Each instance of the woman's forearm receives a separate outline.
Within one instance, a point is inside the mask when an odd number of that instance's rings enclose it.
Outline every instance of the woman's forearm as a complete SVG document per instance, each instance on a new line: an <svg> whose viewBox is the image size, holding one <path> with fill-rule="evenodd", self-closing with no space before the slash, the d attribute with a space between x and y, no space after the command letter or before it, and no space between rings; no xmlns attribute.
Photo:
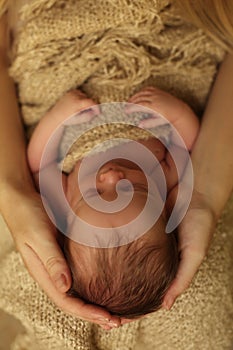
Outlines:
<svg viewBox="0 0 233 350"><path fill-rule="evenodd" d="M204 194L209 200L217 217L219 216L225 204L231 193L233 184L233 55L227 55L224 60L221 66L211 93L207 105L203 118L202 126L197 140L192 153L192 158L195 177L194 188L199 192Z"/></svg>
<svg viewBox="0 0 233 350"><path fill-rule="evenodd" d="M8 74L7 61L3 56L4 54L0 52L0 173L1 187L3 188L4 183L11 183L12 181L15 183L25 183L32 184L32 181L30 177L30 173L28 169L26 157L26 149L24 131L19 113L14 84Z"/></svg>

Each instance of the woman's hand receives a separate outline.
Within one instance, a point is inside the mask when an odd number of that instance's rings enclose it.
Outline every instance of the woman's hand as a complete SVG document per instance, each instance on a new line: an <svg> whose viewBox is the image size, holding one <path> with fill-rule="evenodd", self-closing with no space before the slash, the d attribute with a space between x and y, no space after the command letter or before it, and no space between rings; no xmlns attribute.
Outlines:
<svg viewBox="0 0 233 350"><path fill-rule="evenodd" d="M194 171L194 189L190 205L185 216L178 229L178 246L180 254L180 262L176 277L165 295L163 305L165 308L170 309L177 297L188 288L194 276L207 253L214 231L217 221L228 199L232 192L233 167L231 150L233 145L233 124L232 111L233 105L232 101L233 85L233 55L227 55L221 66L207 104L199 134L192 149L191 157ZM138 102L136 99L128 102ZM176 196L174 189L173 195Z"/></svg>
<svg viewBox="0 0 233 350"><path fill-rule="evenodd" d="M200 193L194 189L189 207L185 216L178 228L178 248L180 261L176 276L165 295L163 303L163 308L170 309L178 296L184 292L188 287L206 255L213 236L215 225L216 227L217 217L209 200L205 194ZM175 201L176 194L178 187L176 187L169 195L171 201Z"/></svg>
<svg viewBox="0 0 233 350"><path fill-rule="evenodd" d="M176 278L167 292L164 299L164 307L169 309L173 304L175 300L189 285L206 254L213 235L217 220L220 216L225 205L232 192L233 184L233 165L231 152L233 145L233 120L232 115L233 105L232 101L233 89L233 55L226 55L226 56L221 66L207 104L202 123L200 132L194 146L191 156L194 173L194 190L190 206L179 228L179 237L180 263Z"/></svg>
<svg viewBox="0 0 233 350"><path fill-rule="evenodd" d="M8 184L1 187L0 200L0 206L1 212L11 232L17 247L29 272L33 278L40 286L54 303L65 312L88 321L96 323L105 329L109 329L120 324L119 318L110 315L106 310L87 304L81 300L75 299L66 295L66 291L71 287L71 277L69 268L58 243L58 235L56 230L44 210L40 196L30 184L29 187L25 180L25 183L18 186Z"/></svg>
<svg viewBox="0 0 233 350"><path fill-rule="evenodd" d="M107 330L120 325L120 321L118 317L111 316L109 312L99 307L87 304L81 300L67 296L65 292L71 287L71 277L70 270L58 243L58 234L56 229L51 222L44 209L39 193L36 192L28 168L22 166L22 170L23 175L18 178L14 176L2 176L0 191L0 210L11 232L17 247L30 274L55 304L65 312L88 321L96 323ZM69 116L85 108L91 108L94 102L86 97L81 91L73 91L66 94L50 111L46 113L46 117L51 124L50 132L54 127L54 123L60 124ZM89 110L84 112L71 120L75 124L91 119L96 115L96 111ZM15 163L20 172L20 164ZM9 129L7 121L6 122L6 129ZM18 154L23 155L23 150ZM70 125L70 119L66 122ZM39 143L40 148L42 143Z"/></svg>
<svg viewBox="0 0 233 350"><path fill-rule="evenodd" d="M177 297L185 291L189 286L193 278L201 264L207 253L213 234L216 223L216 217L211 206L208 202L208 199L203 195L194 190L191 202L188 210L184 218L179 227L178 241L179 240L178 248L180 255L180 261L178 270L175 278L165 295L162 306L167 310L171 308ZM170 196L175 200L178 188L176 186ZM134 321L135 320L121 319L121 325L126 324ZM146 315L141 317L141 318L146 317Z"/></svg>

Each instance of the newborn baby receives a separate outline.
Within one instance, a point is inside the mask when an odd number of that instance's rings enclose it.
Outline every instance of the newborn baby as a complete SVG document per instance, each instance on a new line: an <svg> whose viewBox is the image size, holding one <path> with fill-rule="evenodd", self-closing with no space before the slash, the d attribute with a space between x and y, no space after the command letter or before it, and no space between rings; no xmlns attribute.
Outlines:
<svg viewBox="0 0 233 350"><path fill-rule="evenodd" d="M159 140L154 137L144 140L137 140L154 154L163 170L165 176L167 188L167 197L164 209L155 224L139 238L119 247L103 248L90 247L68 238L74 231L79 233L79 227L71 220L70 213L64 206L58 193L55 179L52 175L59 171L57 164L59 142L62 136L62 129L54 141L49 156L40 170L40 162L47 142L55 129L71 115L85 109L89 109L79 114L77 122L87 122L98 115L98 108L92 100L87 98L81 91L76 90L66 94L42 119L35 130L28 147L28 160L36 182L38 186L38 170L48 173L48 178L46 198L52 210L55 203L56 209L56 217L63 218L68 233L64 240L64 253L71 269L73 281L69 294L81 298L90 303L96 304L106 308L112 313L127 318L134 318L154 311L161 307L163 297L176 273L178 262L178 253L175 234L165 234L165 229L168 218L176 199L176 187L178 180L175 164L170 154ZM123 179L130 181L134 189L132 200L125 209L112 213L104 213L93 208L85 201L80 190L81 184L77 182L81 160L77 162L70 174L62 174L63 190L68 202L74 213L88 224L104 228L116 228L116 233L119 226L128 224L138 216L145 206L148 194L148 185L146 177L141 168L134 162L121 158L116 158L107 162L98 170L96 178L96 188L99 196L110 204L117 198L116 187L119 181ZM153 87L149 87L134 95L128 102L145 106L155 110L165 116L170 123L174 126L182 137L186 146L190 150L195 140L199 127L197 118L188 106L171 95ZM82 180L85 184L87 198L93 197L97 195L90 186L90 177L96 170L95 162L93 157L93 162L89 162L89 174ZM123 185L117 189L126 197L130 187ZM151 119L144 122L150 127L155 126L156 120ZM178 151L182 153L182 149L171 139ZM159 189L160 185L155 176L154 185ZM149 212L147 217L154 216L153 212ZM127 143L118 147L127 147ZM132 111L135 106L131 105Z"/></svg>

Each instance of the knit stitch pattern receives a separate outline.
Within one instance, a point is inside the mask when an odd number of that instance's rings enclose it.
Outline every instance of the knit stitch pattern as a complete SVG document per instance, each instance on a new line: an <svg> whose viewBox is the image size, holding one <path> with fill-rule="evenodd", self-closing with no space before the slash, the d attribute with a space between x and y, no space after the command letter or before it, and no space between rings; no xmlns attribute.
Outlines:
<svg viewBox="0 0 233 350"><path fill-rule="evenodd" d="M10 73L17 84L22 116L26 126L32 129L40 119L66 91L79 87L98 103L126 101L134 93L144 86L153 85L172 93L187 102L200 116L203 110L219 64L224 56L224 51L203 33L181 18L175 5L169 0L39 0L30 1L21 8L20 15L21 22L17 30L11 54L12 62ZM27 331L27 335L19 337L14 346L17 350L32 348L36 340L40 349L91 350L136 350L140 349L159 350L230 350L232 345L233 303L232 297L233 265L232 252L233 248L232 221L233 197L229 202L216 230L210 251L190 287L178 300L170 312L161 310L148 316L144 319L125 325L121 328L107 332L92 324L67 315L57 308L31 278L18 253L12 250L1 248L0 275L0 307L21 320ZM6 2L0 2L2 14L6 8Z"/></svg>

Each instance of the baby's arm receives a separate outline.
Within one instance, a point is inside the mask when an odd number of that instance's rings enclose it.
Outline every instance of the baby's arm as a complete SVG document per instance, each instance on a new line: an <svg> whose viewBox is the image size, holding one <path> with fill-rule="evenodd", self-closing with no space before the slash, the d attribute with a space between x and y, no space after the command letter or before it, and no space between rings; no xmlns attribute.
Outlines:
<svg viewBox="0 0 233 350"><path fill-rule="evenodd" d="M53 108L46 113L37 126L33 134L29 144L27 153L30 167L32 172L35 173L39 171L41 160L45 147L50 139L51 141L46 157L48 158L43 162L43 166L46 166L51 163L56 161L58 154L58 150L61 139L63 133L64 125L74 124L78 124L82 122L86 122L93 117L93 109L87 111L89 113L80 113L77 118L69 118L73 115L83 110L89 109L95 105L94 101L87 98L85 94L78 90L72 90L64 95L56 104Z"/></svg>
<svg viewBox="0 0 233 350"><path fill-rule="evenodd" d="M61 173L57 165L57 159L59 146L64 129L64 125L79 124L83 122L87 122L94 117L96 112L98 112L98 108L92 100L87 98L83 93L77 90L73 90L65 94L50 111L47 112L36 128L29 144L28 149L28 161L36 183L39 190L39 170L41 175L43 174L43 179L47 179L45 183L43 180L43 191L42 195L45 196L56 218L64 217L66 207L63 202L60 192L56 189L60 188L60 182L62 179L63 191L66 192L66 184L67 176ZM46 146L46 160L43 160L43 167L40 166L41 159ZM83 113L77 114L80 110L86 110ZM73 115L73 119L69 117ZM49 138L51 142L48 143Z"/></svg>
<svg viewBox="0 0 233 350"><path fill-rule="evenodd" d="M154 110L166 118L176 129L182 138L188 150L191 150L197 136L199 129L199 122L197 117L191 109L187 104L168 93L157 88L151 87L147 87L136 94L129 99L129 103L138 104L147 107ZM138 126L148 128L155 127L157 123L161 124L161 120L157 118L151 118L141 122ZM174 135L171 142L176 143L176 139Z"/></svg>

